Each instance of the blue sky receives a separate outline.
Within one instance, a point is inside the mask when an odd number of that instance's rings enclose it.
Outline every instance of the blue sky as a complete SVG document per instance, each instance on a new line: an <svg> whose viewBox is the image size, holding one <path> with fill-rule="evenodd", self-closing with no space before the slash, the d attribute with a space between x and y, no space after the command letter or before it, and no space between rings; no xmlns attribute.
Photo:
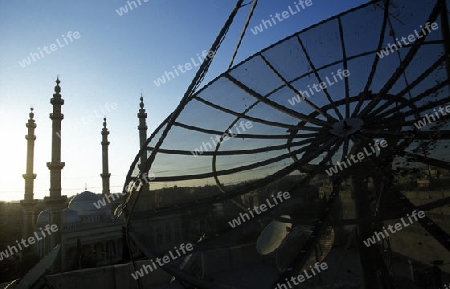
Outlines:
<svg viewBox="0 0 450 289"><path fill-rule="evenodd" d="M155 85L154 80L173 70L173 66L183 65L209 48L236 2L229 0L212 1L202 0L179 1L169 0L140 0L141 4L121 16L115 11L127 5L127 1L118 0L110 1L34 1L28 0L6 1L1 2L0 17L0 111L0 200L18 200L23 198L26 157L26 124L30 106L35 107L36 133L34 172L38 175L35 181L35 198L41 198L49 194L49 172L45 163L51 160L51 122L48 116L52 109L49 102L53 92L56 76L60 76L63 100L62 159L66 164L62 174L62 184L63 194L70 196L83 191L86 183L88 190L101 193L101 131L103 113L108 118L110 149L111 192L121 191L126 173L139 148L137 132L139 100L142 91L148 115L149 135L169 113L175 109L196 71L196 67L159 86ZM276 41L313 24L366 2L362 0L337 1L333 0L313 1L311 6L256 35L249 30L243 41L235 63L239 62ZM227 69L228 64L249 9L250 5L241 9L206 78L205 84ZM299 1L287 0L261 0L250 24L250 29L277 13L281 13ZM39 53L40 48L44 56L22 67L19 63L34 53ZM44 46L55 44L52 51L44 52ZM69 33L79 32L78 39L67 37Z"/></svg>

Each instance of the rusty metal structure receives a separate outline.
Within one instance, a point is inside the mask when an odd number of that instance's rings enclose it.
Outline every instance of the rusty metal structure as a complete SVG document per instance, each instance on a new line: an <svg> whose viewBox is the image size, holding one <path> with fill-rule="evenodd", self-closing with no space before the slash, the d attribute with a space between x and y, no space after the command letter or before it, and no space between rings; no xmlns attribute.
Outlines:
<svg viewBox="0 0 450 289"><path fill-rule="evenodd" d="M178 106L149 137L131 165L124 188L128 193L123 209L127 224L127 236L149 259L156 255L149 243L153 237L137 223L157 217L172 214L188 215L200 209L216 205L230 204L239 212L247 212L247 199L256 195L262 199L280 191L288 191L293 198L263 214L259 214L236 228L205 227L196 240L195 253L220 248L229 248L242 244L240 236L249 230L262 231L261 227L274 220L291 223L293 227L307 228L303 242L289 242L291 258L270 284L253 287L222 282L170 266L163 268L188 288L272 288L303 269L315 254L323 236L335 236L334 232L345 226L352 228L348 234L357 246L361 265L361 288L398 288L389 262L392 250L388 238L370 248L362 243L389 222L403 217L415 210L423 210L427 215L417 221L428 236L439 243L437 250L447 253L450 248L450 234L433 212L450 204L448 172L450 168L449 140L450 86L450 37L448 0L385 0L370 2L328 19L281 40L232 67L201 88L199 86L213 58L207 58ZM431 198L427 203L418 203L407 194L423 179L429 186L418 190L418 194L428 194L434 186L443 192L440 198ZM216 53L243 1L239 1L210 50ZM354 217L348 219L339 203L345 197L354 204ZM308 202L307 193L313 184L318 182L321 190L320 196ZM149 186L135 184L150 172L156 176ZM172 190L180 193L178 197L163 199ZM198 188L207 188L206 195L194 194ZM254 0L249 19L257 5ZM410 280L415 285L421 288L417 280ZM287 213L291 218L282 218Z"/></svg>

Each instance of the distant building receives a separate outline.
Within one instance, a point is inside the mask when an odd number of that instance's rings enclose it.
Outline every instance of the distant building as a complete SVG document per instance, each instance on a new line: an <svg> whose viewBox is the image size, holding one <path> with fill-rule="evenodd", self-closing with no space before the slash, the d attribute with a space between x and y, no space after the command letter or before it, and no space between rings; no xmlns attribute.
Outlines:
<svg viewBox="0 0 450 289"><path fill-rule="evenodd" d="M25 180L25 190L24 199L19 203L10 203L0 202L0 221L8 221L10 227L17 228L17 236L11 236L11 243L18 239L32 236L47 225L57 224L58 232L36 242L32 247L32 252L42 258L58 244L61 244L60 254L54 268L55 271L64 271L115 264L121 261L127 261L129 255L128 248L135 257L142 255L133 244L125 245L123 217L116 215L121 207L121 199L117 198L104 202L110 194L109 180L110 176L108 165L108 138L109 132L106 126L106 117L103 122L102 137L102 192L101 196L88 190L69 198L61 195L61 171L65 164L61 159L61 122L64 117L60 110L64 102L61 96L60 80L57 79L54 93L50 102L54 108L50 116L52 123L52 161L46 164L50 171L50 196L41 201L34 199L33 183L36 176L33 172L35 131L36 125L32 108L27 123L28 132L26 136L27 142L27 171L23 176ZM182 217L178 215L157 218L145 224L153 236L155 248L162 250L166 250L183 242ZM146 142L146 116L142 95L138 114L140 143ZM147 205L155 206L155 196L146 194ZM145 191L149 192L150 187L146 186ZM140 159L144 162L145 156ZM107 205L102 206L102 202Z"/></svg>

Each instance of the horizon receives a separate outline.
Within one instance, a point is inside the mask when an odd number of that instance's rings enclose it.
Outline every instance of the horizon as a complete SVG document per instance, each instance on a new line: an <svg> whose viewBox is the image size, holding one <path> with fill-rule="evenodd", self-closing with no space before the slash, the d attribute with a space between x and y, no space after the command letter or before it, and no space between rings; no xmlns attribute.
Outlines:
<svg viewBox="0 0 450 289"><path fill-rule="evenodd" d="M101 133L103 117L107 118L109 150L110 193L121 193L127 172L139 149L138 117L139 98L143 95L147 117L147 137L175 109L198 68L193 63L192 68L157 86L154 81L200 55L209 48L237 1L214 2L201 0L184 3L147 1L120 16L116 10L127 5L126 1L102 1L85 5L78 3L61 3L54 0L47 3L36 3L30 0L25 1L5 3L0 15L7 24L0 28L2 44L0 80L0 132L4 136L0 142L0 183L0 200L10 201L23 199L25 182L21 175L26 173L26 125L30 108L33 107L37 126L35 131L34 172L37 176L34 182L34 199L41 199L49 194L49 171L45 164L51 160L51 123L49 118L52 108L49 102L54 91L55 81L59 75L62 98L66 101L62 107L61 160L65 165L62 171L62 195L72 196L86 189L95 193L101 193ZM329 0L307 6L299 12L256 34L247 31L234 63L239 63L264 48L300 30L367 2L362 0L355 0L338 3ZM240 10L201 87L228 69L228 64L250 7L248 4ZM261 0L249 25L249 29L260 25L271 16L294 5L294 1L283 0L276 3ZM197 140L190 140L193 147L198 147ZM116 104L116 109L111 109L111 104Z"/></svg>

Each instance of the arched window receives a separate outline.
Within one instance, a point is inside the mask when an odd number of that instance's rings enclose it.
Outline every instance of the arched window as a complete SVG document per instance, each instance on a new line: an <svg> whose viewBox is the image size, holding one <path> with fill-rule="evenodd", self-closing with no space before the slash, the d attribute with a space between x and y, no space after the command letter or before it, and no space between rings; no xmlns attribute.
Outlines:
<svg viewBox="0 0 450 289"><path fill-rule="evenodd" d="M166 227L165 233L166 237L166 241L169 243L172 242L172 235L171 228L170 224L167 224Z"/></svg>
<svg viewBox="0 0 450 289"><path fill-rule="evenodd" d="M103 244L99 243L97 243L94 248L95 248L95 252L96 260L102 260L104 259Z"/></svg>
<svg viewBox="0 0 450 289"><path fill-rule="evenodd" d="M114 258L115 256L115 250L114 243L111 241L107 243L106 252L107 250L107 258L110 259Z"/></svg>
<svg viewBox="0 0 450 289"><path fill-rule="evenodd" d="M158 247L162 245L163 241L163 235L159 233L158 235L157 233L157 245Z"/></svg>
<svg viewBox="0 0 450 289"><path fill-rule="evenodd" d="M180 225L177 223L175 223L174 226L174 239L175 239L174 241L178 243L181 242L180 229Z"/></svg>

